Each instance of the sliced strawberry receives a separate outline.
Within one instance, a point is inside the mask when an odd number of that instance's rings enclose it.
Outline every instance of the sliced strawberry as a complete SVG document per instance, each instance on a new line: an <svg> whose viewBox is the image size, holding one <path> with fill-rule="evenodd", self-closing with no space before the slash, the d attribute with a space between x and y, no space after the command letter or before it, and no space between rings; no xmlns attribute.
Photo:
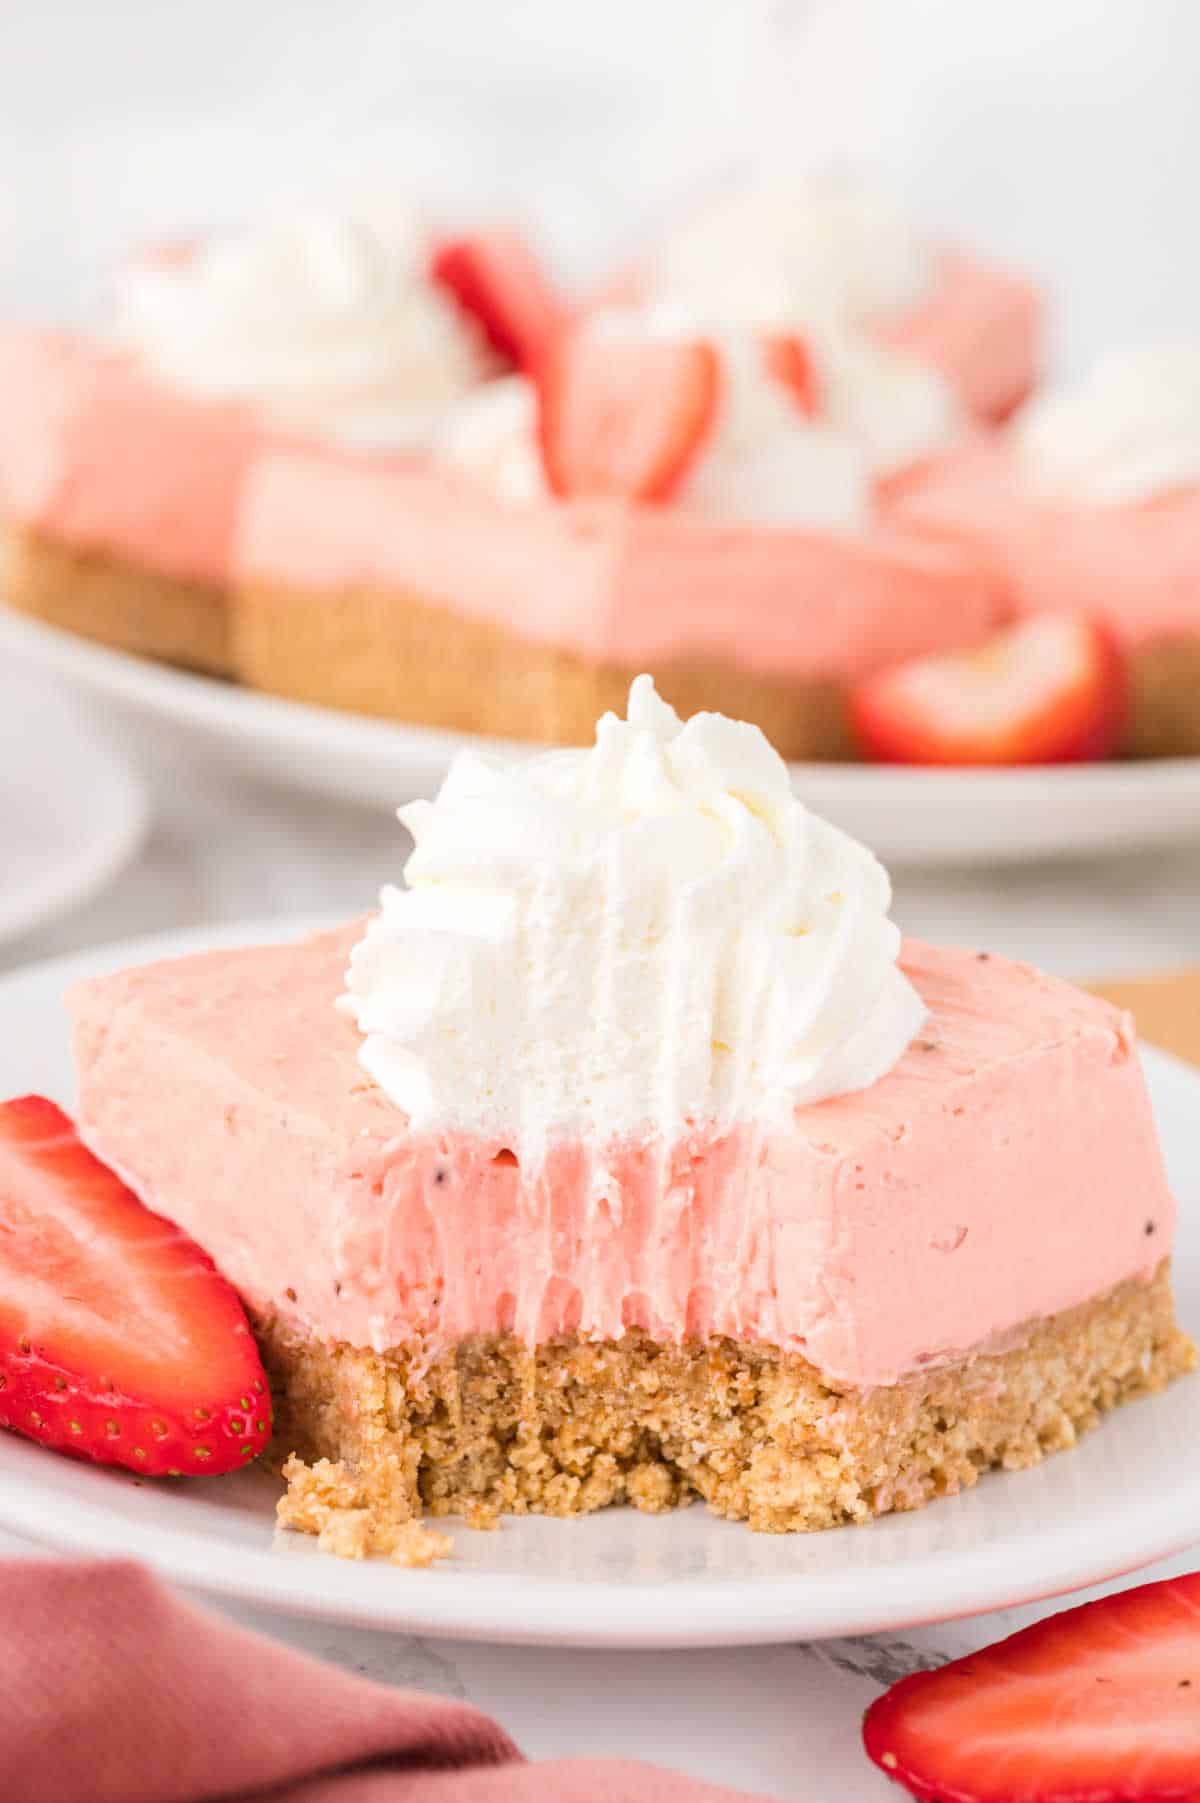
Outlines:
<svg viewBox="0 0 1200 1803"><path fill-rule="evenodd" d="M539 419L541 446L547 478L553 491L562 497L604 496L649 502L667 501L682 481L713 425L719 397L720 367L715 349L705 342L619 335L581 329L562 336L551 349L539 376Z"/></svg>
<svg viewBox="0 0 1200 1803"><path fill-rule="evenodd" d="M214 1474L243 1466L266 1448L272 1412L263 1369L241 1303L206 1255L175 1226L146 1209L120 1179L82 1145L69 1118L52 1102L32 1096L0 1104L0 1424L49 1447L147 1474Z"/></svg>
<svg viewBox="0 0 1200 1803"><path fill-rule="evenodd" d="M1124 720L1126 687L1124 660L1109 631L1097 623L1077 616L1043 615L1004 629L980 647L912 660L865 679L850 696L851 722L865 754L885 762L933 765L1009 765L1081 761L1104 758L1115 750Z"/></svg>
<svg viewBox="0 0 1200 1803"><path fill-rule="evenodd" d="M544 349L565 325L569 310L527 242L515 231L497 228L444 241L435 251L430 269L434 280L450 291L461 307L478 323L492 347L520 369L533 369Z"/></svg>
<svg viewBox="0 0 1200 1803"><path fill-rule="evenodd" d="M790 390L801 411L810 418L816 418L821 409L821 386L815 360L805 340L795 334L772 334L763 339L764 360L769 374L778 382Z"/></svg>
<svg viewBox="0 0 1200 1803"><path fill-rule="evenodd" d="M1199 1573L1135 1588L1049 1618L979 1653L903 1680L872 1705L864 1719L863 1742L872 1760L918 1798L955 1803L1167 1803L1200 1796L1200 1577Z"/></svg>

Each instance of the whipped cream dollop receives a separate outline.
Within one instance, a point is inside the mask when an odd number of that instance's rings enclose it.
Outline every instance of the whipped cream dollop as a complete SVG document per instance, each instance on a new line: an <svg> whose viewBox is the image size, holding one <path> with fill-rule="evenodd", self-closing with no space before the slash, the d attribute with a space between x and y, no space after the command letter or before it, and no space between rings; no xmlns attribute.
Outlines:
<svg viewBox="0 0 1200 1803"><path fill-rule="evenodd" d="M855 329L828 325L813 327L807 338L822 378L824 411L830 427L859 446L873 475L882 478L894 475L931 456L949 449L963 434L966 422L962 403L942 373L902 349L877 344Z"/></svg>
<svg viewBox="0 0 1200 1803"><path fill-rule="evenodd" d="M435 801L414 803L399 812L415 841L403 889L390 887L352 955L341 1005L362 1032L361 1064L419 1131L463 1130L537 1163L557 1136L609 1143L644 1133L670 1141L690 1125L775 1121L801 1105L869 1086L893 1067L921 1024L924 1006L897 964L900 934L889 918L889 877L868 850L806 809L792 792L787 768L757 728L708 713L682 723L644 675L631 686L627 720L605 714L592 747L501 765L466 751L457 757Z"/></svg>
<svg viewBox="0 0 1200 1803"><path fill-rule="evenodd" d="M721 377L714 427L675 497L675 504L691 511L765 525L809 527L849 534L867 530L873 514L869 463L862 447L827 421L809 419L786 386L771 376L760 337L748 329L701 330L693 331L716 345ZM687 334L689 329L682 317L673 326L669 314L657 329Z"/></svg>
<svg viewBox="0 0 1200 1803"><path fill-rule="evenodd" d="M818 319L865 324L895 318L918 307L931 292L936 276L933 255L903 210L866 170L840 166L811 169L775 184L759 180L724 187L665 238L656 259L655 282L658 295L747 324L802 328Z"/></svg>
<svg viewBox="0 0 1200 1803"><path fill-rule="evenodd" d="M1082 503L1100 506L1141 502L1200 482L1200 339L1178 339L1102 359L1086 379L1035 399L1022 412L1013 428L1016 449L1031 480L1044 492Z"/></svg>
<svg viewBox="0 0 1200 1803"><path fill-rule="evenodd" d="M873 516L869 462L861 446L826 423L806 418L790 391L770 376L761 341L748 329L705 330L675 308L612 309L596 315L588 329L607 336L646 334L706 338L719 352L720 387L715 421L671 505L718 518L761 524L804 526L849 533L865 530ZM482 386L450 412L433 441L433 454L445 466L461 471L507 502L528 502L550 496L537 437L536 388L525 378L511 377Z"/></svg>
<svg viewBox="0 0 1200 1803"><path fill-rule="evenodd" d="M258 230L214 236L173 255L142 258L126 271L117 294L116 336L161 378L193 394L255 403L278 423L370 448L403 448L424 443L445 410L470 389L487 367L483 348L460 309L429 280L430 245L421 224L405 213L360 217L312 207L290 211Z"/></svg>
<svg viewBox="0 0 1200 1803"><path fill-rule="evenodd" d="M550 493L538 442L538 400L535 385L525 376L513 375L483 384L449 411L431 442L434 460L471 478L505 501L521 503L547 499Z"/></svg>

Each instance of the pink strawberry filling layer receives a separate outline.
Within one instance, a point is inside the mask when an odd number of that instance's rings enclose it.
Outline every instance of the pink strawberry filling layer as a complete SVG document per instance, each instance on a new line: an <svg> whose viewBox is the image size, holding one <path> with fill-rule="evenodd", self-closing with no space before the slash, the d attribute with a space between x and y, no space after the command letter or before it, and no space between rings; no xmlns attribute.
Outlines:
<svg viewBox="0 0 1200 1803"><path fill-rule="evenodd" d="M1103 619L1126 645L1134 649L1164 637L1200 635L1200 487L1185 488L1147 502L1108 506L1059 503L1040 496L1025 478L1012 453L1001 443L990 443L953 455L896 486L888 513L897 527L967 547L990 559L1010 589L1011 603L1018 613L1076 612Z"/></svg>
<svg viewBox="0 0 1200 1803"><path fill-rule="evenodd" d="M600 503L511 505L453 474L414 464L383 467L329 448L269 454L257 463L248 484L235 561L240 575L312 590L382 585L587 657L643 666L678 655L720 657L758 672L820 679L851 676L912 655L978 641L998 620L999 592L991 572L974 554L888 530L858 539L806 530L726 524L659 508Z"/></svg>
<svg viewBox="0 0 1200 1803"><path fill-rule="evenodd" d="M1023 965L909 944L903 963L931 1009L926 1028L895 1069L870 1090L803 1109L782 1128L746 1122L723 1134L699 1126L668 1147L651 1137L603 1148L576 1141L556 1144L541 1169L523 1169L508 1147L464 1136L418 1135L359 1067L357 1030L333 1009L357 926L301 944L208 954L97 979L73 992L82 1134L150 1203L196 1238L253 1305L280 1308L321 1336L380 1348L418 1340L431 1352L467 1333L513 1330L532 1343L566 1330L613 1337L635 1324L666 1340L713 1333L797 1350L835 1378L870 1386L972 1349L1151 1270L1170 1248L1174 1217L1128 1017Z"/></svg>
<svg viewBox="0 0 1200 1803"><path fill-rule="evenodd" d="M1037 289L1024 278L955 251L941 253L935 290L923 307L875 329L880 340L911 352L940 371L959 395L967 409L980 419L997 422L1007 417L1031 392L1037 379L1042 306Z"/></svg>
<svg viewBox="0 0 1200 1803"><path fill-rule="evenodd" d="M78 548L112 554L176 579L220 583L227 575L237 509L246 468L264 438L246 413L235 407L189 400L143 377L129 361L92 340L69 333L6 324L0 330L0 508L12 518Z"/></svg>

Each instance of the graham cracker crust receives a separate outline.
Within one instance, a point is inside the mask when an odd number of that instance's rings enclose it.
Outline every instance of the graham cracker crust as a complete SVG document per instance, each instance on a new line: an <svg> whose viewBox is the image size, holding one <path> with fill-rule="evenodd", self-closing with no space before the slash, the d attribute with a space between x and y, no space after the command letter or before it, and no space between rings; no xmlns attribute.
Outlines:
<svg viewBox="0 0 1200 1803"><path fill-rule="evenodd" d="M231 664L228 590L223 586L176 578L135 565L103 549L69 544L28 525L9 522L4 529L5 600L17 610L104 645L213 675L230 676Z"/></svg>
<svg viewBox="0 0 1200 1803"><path fill-rule="evenodd" d="M623 712L631 681L640 671L632 665L593 662L421 598L370 585L320 593L258 580L241 586L234 600L233 656L236 676L251 687L291 699L416 724L549 744L591 744L598 716L610 709ZM661 693L684 716L711 709L757 724L788 760L853 758L841 686L832 681L784 681L716 660L680 656L657 661L654 674Z"/></svg>
<svg viewBox="0 0 1200 1803"><path fill-rule="evenodd" d="M1136 650L1130 662L1130 709L1123 748L1131 757L1200 756L1200 601L1195 634L1166 637Z"/></svg>
<svg viewBox="0 0 1200 1803"><path fill-rule="evenodd" d="M801 1356L726 1340L665 1346L636 1331L608 1343L563 1337L531 1351L508 1336L474 1336L446 1352L418 1377L404 1351L384 1353L312 1342L276 1318L258 1325L277 1408L276 1452L290 1485L278 1512L282 1524L315 1534L333 1552L396 1551L393 1535L422 1516L464 1515L473 1526L492 1525L499 1514L577 1515L620 1502L656 1513L701 1497L714 1512L765 1532L809 1531L862 1522L891 1511L915 1509L974 1484L989 1468L1023 1468L1071 1445L1109 1409L1163 1387L1196 1364L1196 1349L1176 1325L1166 1260L1149 1283L1126 1282L1104 1296L1032 1326L1023 1344L930 1370L890 1387L862 1390L828 1380Z"/></svg>

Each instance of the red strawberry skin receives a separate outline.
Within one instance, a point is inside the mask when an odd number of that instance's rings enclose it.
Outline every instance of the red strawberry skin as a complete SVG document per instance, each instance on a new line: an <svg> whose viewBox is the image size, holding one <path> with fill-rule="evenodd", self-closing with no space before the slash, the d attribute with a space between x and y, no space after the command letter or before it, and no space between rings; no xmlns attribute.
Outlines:
<svg viewBox="0 0 1200 1803"><path fill-rule="evenodd" d="M883 1771L918 1798L945 1803L1178 1803L1200 1796L1200 1572L1140 1587L1050 1617L980 1653L902 1680L871 1706L864 1720L863 1738L867 1754Z"/></svg>
<svg viewBox="0 0 1200 1803"><path fill-rule="evenodd" d="M54 1103L33 1095L0 1104L0 1425L56 1450L150 1475L215 1474L242 1467L264 1450L270 1435L271 1409L264 1371L240 1300L202 1251L175 1226L145 1208L121 1180L82 1145L69 1118Z"/></svg>
<svg viewBox="0 0 1200 1803"><path fill-rule="evenodd" d="M790 391L801 412L812 419L818 416L822 405L821 384L815 361L806 343L801 337L790 334L775 334L763 339L763 355L768 373Z"/></svg>
<svg viewBox="0 0 1200 1803"><path fill-rule="evenodd" d="M720 394L720 363L714 347L702 341L607 336L584 327L560 337L545 359L539 375L539 435L544 466L551 491L563 498L614 498L647 503L666 502L675 494L714 425Z"/></svg>
<svg viewBox="0 0 1200 1803"><path fill-rule="evenodd" d="M866 755L880 762L922 765L1005 766L1094 761L1113 755L1118 746L1127 712L1127 668L1123 652L1105 625L1086 618L1046 614L1007 627L981 646L916 660L867 677L851 694L849 708L852 731Z"/></svg>
<svg viewBox="0 0 1200 1803"><path fill-rule="evenodd" d="M434 251L430 268L433 280L452 294L459 306L477 322L491 347L520 370L533 370L544 351L566 324L568 309L528 244L518 233L501 227L443 241Z"/></svg>

